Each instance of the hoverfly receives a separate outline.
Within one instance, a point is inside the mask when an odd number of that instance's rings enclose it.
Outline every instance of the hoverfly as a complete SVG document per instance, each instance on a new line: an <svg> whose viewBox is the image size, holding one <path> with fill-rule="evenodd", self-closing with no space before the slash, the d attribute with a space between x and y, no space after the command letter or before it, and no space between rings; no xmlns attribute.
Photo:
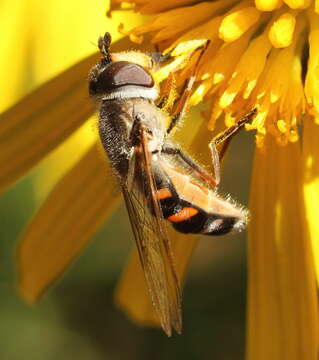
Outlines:
<svg viewBox="0 0 319 360"><path fill-rule="evenodd" d="M227 233L233 229L242 229L247 221L247 212L242 208L220 197L215 190L219 182L219 156L215 145L229 137L253 116L254 111L241 119L234 127L229 129L210 144L214 168L214 177L209 174L179 148L170 137L170 132L185 112L191 87L195 79L193 75L189 80L180 99L179 110L170 120L170 126L166 126L169 115L162 110L165 99L159 101L159 87L149 71L168 57L157 54L144 54L150 63L143 66L133 61L135 52L120 53L115 56L109 53L111 38L108 32L99 39L98 44L102 57L100 62L92 68L89 77L89 93L99 103L99 132L102 144L118 179L126 205L152 302L164 331L170 336L173 328L180 334L182 329L181 302L181 292L177 275L175 269L169 239L167 235L165 219L173 225L175 229L183 233L198 233L208 235L218 235Z"/></svg>

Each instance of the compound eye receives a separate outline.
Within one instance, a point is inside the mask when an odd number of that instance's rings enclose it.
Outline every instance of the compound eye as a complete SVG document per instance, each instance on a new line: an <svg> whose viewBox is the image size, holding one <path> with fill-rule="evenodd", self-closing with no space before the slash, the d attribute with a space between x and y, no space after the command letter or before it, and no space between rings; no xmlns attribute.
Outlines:
<svg viewBox="0 0 319 360"><path fill-rule="evenodd" d="M124 61L117 62L111 63L99 74L97 82L98 92L110 91L122 86L129 85L141 86L150 88L154 86L154 81L151 75L141 66Z"/></svg>

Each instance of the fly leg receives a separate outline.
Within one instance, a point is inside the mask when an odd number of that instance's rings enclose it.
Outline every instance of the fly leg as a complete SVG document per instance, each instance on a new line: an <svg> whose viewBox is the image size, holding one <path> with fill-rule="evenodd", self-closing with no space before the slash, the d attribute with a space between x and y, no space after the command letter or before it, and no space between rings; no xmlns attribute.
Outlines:
<svg viewBox="0 0 319 360"><path fill-rule="evenodd" d="M240 128L247 123L251 121L256 114L258 109L254 109L248 113L241 118L237 123L216 136L213 140L216 146L217 145L223 142L236 133L237 133Z"/></svg>
<svg viewBox="0 0 319 360"><path fill-rule="evenodd" d="M171 122L167 129L167 133L168 135L171 131L177 124L182 117L183 117L189 106L189 101L191 94L196 78L197 69L201 59L206 50L208 46L210 41L208 40L204 46L202 47L200 55L198 57L193 74L188 79L185 84L182 93L181 97L175 110L172 115Z"/></svg>
<svg viewBox="0 0 319 360"><path fill-rule="evenodd" d="M220 163L225 154L227 148L230 142L232 136L240 130L242 126L251 121L257 112L258 110L254 109L245 115L233 126L227 129L221 133L216 136L209 144L209 148L211 153L213 168L214 172L214 176L218 184L220 181ZM216 146L223 142L223 147L218 151Z"/></svg>
<svg viewBox="0 0 319 360"><path fill-rule="evenodd" d="M184 116L186 111L187 111L189 104L189 100L191 93L195 80L195 74L188 79L188 80L186 84L180 100L179 101L177 106L173 114L172 113L171 121L169 125L167 130L167 134L169 134L174 127L176 126L180 119Z"/></svg>
<svg viewBox="0 0 319 360"><path fill-rule="evenodd" d="M233 135L246 123L250 121L256 113L256 108L249 113L240 119L237 124L227 129L223 132L215 137L209 144L209 148L211 152L212 161L213 165L213 175L211 175L205 170L200 166L194 162L191 158L179 149L166 146L162 147L162 153L170 155L176 155L199 175L201 179L214 188L220 183L220 162ZM223 141L224 145L220 152L218 152L217 147L218 144L222 143Z"/></svg>

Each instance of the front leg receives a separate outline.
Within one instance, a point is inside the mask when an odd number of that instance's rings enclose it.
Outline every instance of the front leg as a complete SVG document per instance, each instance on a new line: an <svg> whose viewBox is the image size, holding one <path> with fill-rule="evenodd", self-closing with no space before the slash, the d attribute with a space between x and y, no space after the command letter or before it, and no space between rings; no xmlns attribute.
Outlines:
<svg viewBox="0 0 319 360"><path fill-rule="evenodd" d="M176 109L172 115L171 120L171 122L168 127L167 131L168 135L178 123L180 120L185 114L188 109L189 104L189 100L195 80L195 75L192 75L187 81L185 88L179 101Z"/></svg>
<svg viewBox="0 0 319 360"><path fill-rule="evenodd" d="M195 65L193 73L187 80L184 86L180 99L176 108L171 117L171 122L167 130L167 133L170 133L178 123L180 120L184 115L188 109L189 107L189 101L196 78L197 74L198 66L202 57L207 49L208 46L210 42L210 40L208 40L202 48Z"/></svg>
<svg viewBox="0 0 319 360"><path fill-rule="evenodd" d="M228 128L214 137L212 141L209 144L209 148L211 152L212 160L214 168L220 166L219 163L223 158L231 139L246 123L251 122L253 118L257 113L257 109L254 109L248 113L241 118L236 124ZM223 142L223 146L218 153L217 146ZM217 161L217 156L218 158L218 164Z"/></svg>

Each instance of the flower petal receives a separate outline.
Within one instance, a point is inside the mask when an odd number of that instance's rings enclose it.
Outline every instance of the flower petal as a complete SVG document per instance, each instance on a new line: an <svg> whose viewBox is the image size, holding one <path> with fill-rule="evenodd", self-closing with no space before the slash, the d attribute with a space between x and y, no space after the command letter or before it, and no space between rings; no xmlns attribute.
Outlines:
<svg viewBox="0 0 319 360"><path fill-rule="evenodd" d="M23 2L20 0L1 0L0 25L0 31L1 35L0 52L2 55L0 59L1 97L0 102L0 111L1 111L14 103L22 94L21 83L26 82L26 78L29 74L25 67L25 61L28 51L27 46L28 42L27 41L29 33L26 22L33 20L26 19L26 14L27 2Z"/></svg>
<svg viewBox="0 0 319 360"><path fill-rule="evenodd" d="M120 196L114 192L111 177L107 175L107 169L106 162L102 161L98 146L94 145L86 154L56 186L41 207L27 228L19 247L18 254L19 286L23 296L30 302L35 302L52 282L63 272L66 267L79 253L88 242L97 229L105 220L117 204Z"/></svg>
<svg viewBox="0 0 319 360"><path fill-rule="evenodd" d="M81 61L53 79L41 86L8 110L0 115L0 141L1 145L0 160L0 190L14 182L60 143L85 121L94 111L93 103L88 99L87 88L87 76L88 70L99 58L94 54Z"/></svg>
<svg viewBox="0 0 319 360"><path fill-rule="evenodd" d="M308 104L313 107L312 112L318 115L319 113L319 14L309 11L308 14L310 24L309 39L309 58L305 83L305 93L307 100Z"/></svg>
<svg viewBox="0 0 319 360"><path fill-rule="evenodd" d="M115 293L115 301L117 304L132 320L141 325L148 326L161 326L155 314L146 285L139 258L137 251L134 251L123 273ZM194 248L197 243L196 236L190 237L176 232L170 227L170 235L176 268L179 278L183 280L188 264Z"/></svg>
<svg viewBox="0 0 319 360"><path fill-rule="evenodd" d="M156 32L156 34L153 38L152 42L157 43L172 38L179 34L183 34L187 30L208 20L216 13L223 11L233 0L199 3L194 5L182 7L157 14L149 22L134 29L131 32L136 38L148 32Z"/></svg>
<svg viewBox="0 0 319 360"><path fill-rule="evenodd" d="M148 1L136 1L136 5L138 5L135 10L137 10L143 14L149 14L161 12L178 7L183 6L190 5L195 1L193 0L173 0L162 2L164 1L155 0L156 1L152 0Z"/></svg>
<svg viewBox="0 0 319 360"><path fill-rule="evenodd" d="M319 284L319 225L318 219L319 209L319 161L318 163L319 155L318 141L319 133L319 125L311 120L313 119L307 119L304 124L303 139L304 173L305 178L304 181L305 214L309 227L309 234L312 241L317 277L317 283Z"/></svg>
<svg viewBox="0 0 319 360"><path fill-rule="evenodd" d="M274 137L266 136L266 149L256 151L250 206L252 217L249 232L249 247L248 251L249 265L248 312L248 331L247 360L284 360L317 359L318 328L317 296L313 262L310 241L307 229L302 226L305 222L301 192L302 187L301 166L301 155L298 143L290 143L283 147L276 145Z"/></svg>
<svg viewBox="0 0 319 360"><path fill-rule="evenodd" d="M100 55L93 54L68 69L29 94L18 103L0 115L0 142L1 146L0 159L0 192L16 181L73 132L95 111L92 101L88 98L87 79L89 69L99 61ZM124 38L112 44L112 51L119 51L132 46L128 38Z"/></svg>

